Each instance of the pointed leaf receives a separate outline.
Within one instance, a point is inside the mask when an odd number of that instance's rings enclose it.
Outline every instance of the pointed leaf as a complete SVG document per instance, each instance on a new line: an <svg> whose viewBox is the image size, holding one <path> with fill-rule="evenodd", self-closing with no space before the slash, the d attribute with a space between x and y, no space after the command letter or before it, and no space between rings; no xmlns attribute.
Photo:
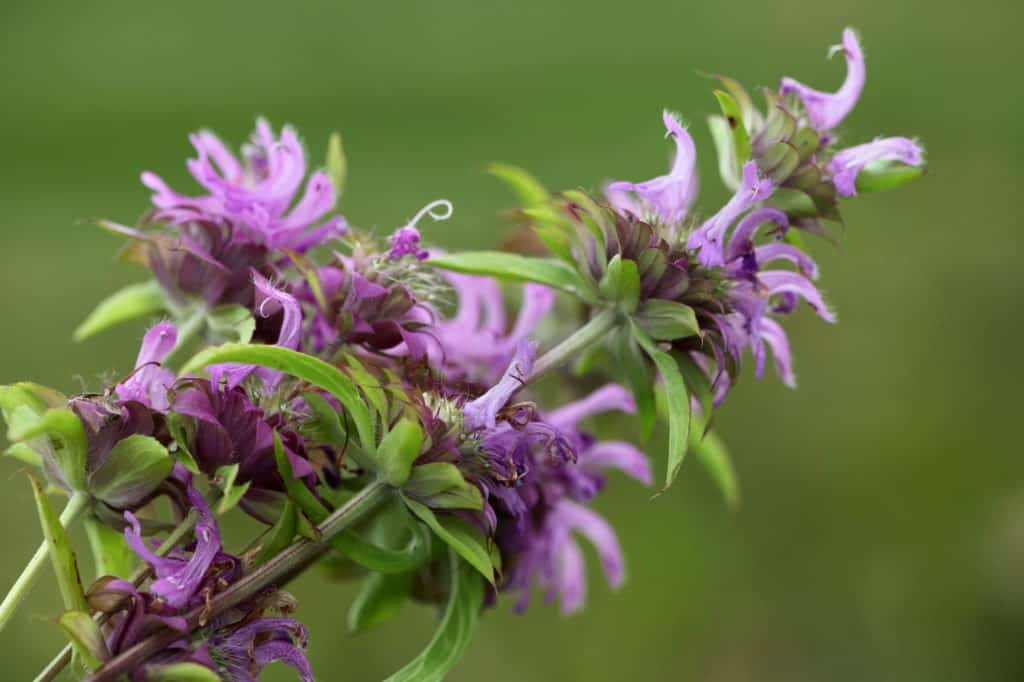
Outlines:
<svg viewBox="0 0 1024 682"><path fill-rule="evenodd" d="M693 309L689 306L673 301L661 299L648 299L641 307L635 317L635 322L655 340L673 340L690 337L699 334L700 328Z"/></svg>
<svg viewBox="0 0 1024 682"><path fill-rule="evenodd" d="M282 478L289 497L306 516L315 524L319 524L327 518L330 512L327 508L301 480L295 477L291 463L281 441L279 434L274 430L274 452L277 468Z"/></svg>
<svg viewBox="0 0 1024 682"><path fill-rule="evenodd" d="M438 516L428 507L407 497L403 497L407 507L439 537L493 584L494 580L494 568L490 554L486 546L486 541L480 532L463 520L449 514Z"/></svg>
<svg viewBox="0 0 1024 682"><path fill-rule="evenodd" d="M349 631L354 634L360 633L389 620L396 615L409 596L413 577L411 573L403 573L392 575L373 573L366 578L348 612L347 623Z"/></svg>
<svg viewBox="0 0 1024 682"><path fill-rule="evenodd" d="M735 99L725 91L714 89L713 93L717 99L731 133L734 155L739 167L743 166L751 157L751 144L748 132L743 121L743 115Z"/></svg>
<svg viewBox="0 0 1024 682"><path fill-rule="evenodd" d="M408 480L413 462L418 456L423 445L423 432L418 422L403 417L383 438L378 449L378 462L382 476L393 486L400 487Z"/></svg>
<svg viewBox="0 0 1024 682"><path fill-rule="evenodd" d="M662 378L665 391L669 430L669 449L667 465L666 480L663 491L669 487L677 476L686 453L689 436L691 413L690 399L683 378L675 361L670 354L658 348L652 339L641 329L634 324L633 329L637 342L654 362Z"/></svg>
<svg viewBox="0 0 1024 682"><path fill-rule="evenodd" d="M326 161L326 172L333 186L336 202L341 199L345 186L348 172L347 159L343 147L342 138L339 132L335 131L329 137Z"/></svg>
<svg viewBox="0 0 1024 682"><path fill-rule="evenodd" d="M330 540L331 546L359 565L368 570L385 574L396 574L415 570L429 558L430 542L430 532L421 524L413 522L410 540L403 549L392 549L381 547L365 539L350 529L343 531Z"/></svg>
<svg viewBox="0 0 1024 682"><path fill-rule="evenodd" d="M82 587L76 560L65 530L60 520L38 482L30 475L38 513L64 605L66 610L88 612L88 607ZM77 494L69 500L68 505L83 504L84 496Z"/></svg>
<svg viewBox="0 0 1024 682"><path fill-rule="evenodd" d="M653 377L643 354L630 334L625 330L618 334L615 357L618 362L618 367L625 377L634 399L637 409L638 430L642 441L650 437L656 418L656 409Z"/></svg>
<svg viewBox="0 0 1024 682"><path fill-rule="evenodd" d="M534 177L526 171L518 167L499 163L489 165L488 171L501 180L515 193L520 203L527 208L539 207L545 205L550 199L550 195L544 186Z"/></svg>
<svg viewBox="0 0 1024 682"><path fill-rule="evenodd" d="M59 619L59 624L68 636L79 658L90 671L96 670L102 663L110 657L110 653L98 624L86 611L72 610L62 614Z"/></svg>
<svg viewBox="0 0 1024 682"><path fill-rule="evenodd" d="M55 451L56 463L64 480L72 490L84 490L86 486L86 467L87 445L85 432L79 419L69 408L49 409L33 424L22 430L10 434L13 440L28 440L41 435L47 435Z"/></svg>
<svg viewBox="0 0 1024 682"><path fill-rule="evenodd" d="M99 304L79 326L73 333L73 340L82 341L112 326L129 320L158 314L166 309L165 297L156 280L130 285L113 294Z"/></svg>
<svg viewBox="0 0 1024 682"><path fill-rule="evenodd" d="M442 269L470 274L490 275L502 279L517 281L537 282L566 292L585 300L592 300L592 289L577 272L562 262L550 259L532 258L515 254L492 251L480 251L432 256L426 263Z"/></svg>
<svg viewBox="0 0 1024 682"><path fill-rule="evenodd" d="M483 584L478 575L470 569L452 551L451 558L449 600L443 619L434 637L424 650L412 661L385 681L387 682L441 682L447 674L460 660L472 638L483 599Z"/></svg>
<svg viewBox="0 0 1024 682"><path fill-rule="evenodd" d="M432 508L458 508L480 510L483 505L482 496L479 489L465 480L460 471L454 464L443 462L433 462L414 467L409 479L403 488L404 493L422 502Z"/></svg>
<svg viewBox="0 0 1024 682"><path fill-rule="evenodd" d="M868 165L857 174L855 185L857 192L870 192L894 189L906 184L924 175L926 171L925 166L913 166L901 164L897 162L877 161Z"/></svg>
<svg viewBox="0 0 1024 682"><path fill-rule="evenodd" d="M718 486L729 508L735 510L740 504L740 490L737 476L728 451L724 443L714 431L705 434L704 438L694 445L694 452Z"/></svg>
<svg viewBox="0 0 1024 682"><path fill-rule="evenodd" d="M138 557L125 541L123 534L112 529L94 517L90 516L85 519L85 526L95 566L95 574L97 578L108 575L126 579L133 573L138 563Z"/></svg>
<svg viewBox="0 0 1024 682"><path fill-rule="evenodd" d="M171 472L174 460L163 445L153 437L141 435L132 435L118 442L103 462L89 477L89 489L93 496L115 508L129 507L141 501L154 491Z"/></svg>
<svg viewBox="0 0 1024 682"><path fill-rule="evenodd" d="M287 500L278 519L262 542L256 557L256 563L263 563L277 554L291 544L297 532L297 514L295 506L291 500Z"/></svg>

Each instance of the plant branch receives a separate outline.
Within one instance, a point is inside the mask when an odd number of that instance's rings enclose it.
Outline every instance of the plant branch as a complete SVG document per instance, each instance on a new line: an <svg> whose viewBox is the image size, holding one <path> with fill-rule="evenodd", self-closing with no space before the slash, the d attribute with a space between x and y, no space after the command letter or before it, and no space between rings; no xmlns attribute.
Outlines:
<svg viewBox="0 0 1024 682"><path fill-rule="evenodd" d="M305 539L293 544L211 599L208 604L194 609L186 615L188 627L193 630L225 611L251 598L268 586L276 584L310 565L329 548L326 542L348 527L368 511L387 499L391 488L385 481L374 481L333 512L317 529L321 538L320 543ZM169 645L182 638L181 632L164 628L108 661L88 678L85 682L113 682L136 668Z"/></svg>
<svg viewBox="0 0 1024 682"><path fill-rule="evenodd" d="M48 554L47 542L44 540L15 582L0 605L0 632L5 627L17 608L30 591L39 571L44 564ZM66 528L72 524L86 508L89 500L88 494L83 492L74 492L60 515L60 524Z"/></svg>
<svg viewBox="0 0 1024 682"><path fill-rule="evenodd" d="M593 344L601 340L616 327L619 321L617 311L610 309L606 309L594 317L585 325L539 358L535 363L527 381L533 381L551 369L562 364Z"/></svg>

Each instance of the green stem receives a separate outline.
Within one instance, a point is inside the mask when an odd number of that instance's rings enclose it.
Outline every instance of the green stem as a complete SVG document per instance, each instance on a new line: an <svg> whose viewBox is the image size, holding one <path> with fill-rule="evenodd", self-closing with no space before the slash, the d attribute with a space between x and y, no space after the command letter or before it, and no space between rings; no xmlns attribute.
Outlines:
<svg viewBox="0 0 1024 682"><path fill-rule="evenodd" d="M388 499L391 489L385 481L374 481L333 512L317 528L320 538L319 542L304 539L290 546L215 596L205 605L198 607L186 615L188 627L192 631L225 611L253 597L268 586L278 584L310 565L328 549L327 542L372 509ZM112 682L136 669L146 661L172 643L182 638L182 632L163 628L107 662L87 678L85 682Z"/></svg>
<svg viewBox="0 0 1024 682"><path fill-rule="evenodd" d="M0 632L4 628L20 604L28 594L37 576L40 569L46 561L48 549L45 539L30 560L0 605ZM75 492L71 497L60 516L60 522L66 529L86 509L89 498L88 494L83 492Z"/></svg>
<svg viewBox="0 0 1024 682"><path fill-rule="evenodd" d="M155 551L157 556L163 556L178 544L194 527L198 519L198 513L193 509L172 531L164 541ZM73 651L72 645L68 644L39 674L33 682L52 682L71 660ZM152 568L144 564L134 571L128 580L138 587L152 574ZM94 617L102 625L109 618L109 614L101 613Z"/></svg>
<svg viewBox="0 0 1024 682"><path fill-rule="evenodd" d="M606 309L594 317L585 325L563 341L540 357L534 364L532 371L527 381L533 381L548 371L574 357L594 343L601 340L619 324L619 315L617 311L610 309Z"/></svg>
<svg viewBox="0 0 1024 682"><path fill-rule="evenodd" d="M201 332L205 326L207 313L209 312L206 306L200 304L195 307L191 313L178 327L178 336L175 345L165 357L161 363L165 367L169 367L171 359L194 338Z"/></svg>

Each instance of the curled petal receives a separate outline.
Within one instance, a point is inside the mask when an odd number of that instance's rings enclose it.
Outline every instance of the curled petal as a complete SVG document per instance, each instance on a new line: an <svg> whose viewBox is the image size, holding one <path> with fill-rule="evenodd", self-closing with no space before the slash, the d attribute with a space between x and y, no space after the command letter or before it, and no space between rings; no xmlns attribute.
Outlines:
<svg viewBox="0 0 1024 682"><path fill-rule="evenodd" d="M495 428L498 411L504 407L510 397L523 386L531 371L536 352L536 344L524 339L519 344L511 362L499 382L481 396L464 406L463 413L466 427L470 429Z"/></svg>
<svg viewBox="0 0 1024 682"><path fill-rule="evenodd" d="M556 554L556 562L554 582L550 588L558 594L560 609L566 615L579 611L584 606L586 590L586 573L583 555L578 543L567 534Z"/></svg>
<svg viewBox="0 0 1024 682"><path fill-rule="evenodd" d="M621 181L611 183L607 186L606 193L610 202L619 212L628 212L645 219L646 214L652 214L665 224L678 224L684 220L696 197L698 188L698 176L695 171L696 151L693 140L676 116L667 111L662 114L668 137L672 136L676 144L676 154L671 168L668 174L640 183ZM630 192L639 197L639 202L633 202Z"/></svg>
<svg viewBox="0 0 1024 682"><path fill-rule="evenodd" d="M841 150L833 158L828 167L837 190L843 196L852 196L856 194L856 178L866 165L878 161L895 161L912 166L920 166L924 161L922 147L915 141L905 137L891 137L887 138L879 138L871 142Z"/></svg>
<svg viewBox="0 0 1024 682"><path fill-rule="evenodd" d="M755 249L755 256L757 263L761 265L778 260L786 260L797 266L803 274L812 279L817 279L818 275L817 265L813 259L798 248L790 244L778 242L759 246Z"/></svg>
<svg viewBox="0 0 1024 682"><path fill-rule="evenodd" d="M604 571L610 585L615 589L621 585L625 577L623 556L616 536L610 525L597 513L579 504L563 500L559 503L555 512L559 523L564 525L568 530L581 534L594 546L598 553Z"/></svg>
<svg viewBox="0 0 1024 682"><path fill-rule="evenodd" d="M771 348L777 373L785 385L791 388L796 388L796 378L792 368L792 360L787 335L780 325L773 319L767 318L762 321L760 330L762 338L767 344Z"/></svg>
<svg viewBox="0 0 1024 682"><path fill-rule="evenodd" d="M579 422L595 414L615 410L632 414L636 408L635 403L630 393L622 386L615 384L608 384L592 392L584 398L561 407L548 415L547 421L557 428L565 430L575 430Z"/></svg>
<svg viewBox="0 0 1024 682"><path fill-rule="evenodd" d="M840 51L844 54L847 66L847 76L842 86L834 93L828 93L816 90L787 76L781 80L780 89L782 95L795 92L803 102L810 125L820 132L836 128L855 106L863 89L866 74L864 57L855 33L852 29L848 28L843 31L841 45L834 46L830 51L830 56Z"/></svg>
<svg viewBox="0 0 1024 682"><path fill-rule="evenodd" d="M764 224L773 223L783 230L789 229L789 220L785 213L777 209L769 207L762 207L753 210L740 220L728 241L724 259L728 263L752 251L754 237L758 229Z"/></svg>
<svg viewBox="0 0 1024 682"><path fill-rule="evenodd" d="M611 441L599 441L579 454L579 463L581 467L591 470L614 468L618 469L632 478L648 486L653 482L652 473L648 459L644 453L631 444L625 442Z"/></svg>
<svg viewBox="0 0 1024 682"><path fill-rule="evenodd" d="M820 317L829 322L836 322L836 317L828 308L820 292L808 279L796 273L787 271L767 271L759 274L759 278L762 284L767 288L770 295L779 295L789 293L797 295L801 297L814 308Z"/></svg>

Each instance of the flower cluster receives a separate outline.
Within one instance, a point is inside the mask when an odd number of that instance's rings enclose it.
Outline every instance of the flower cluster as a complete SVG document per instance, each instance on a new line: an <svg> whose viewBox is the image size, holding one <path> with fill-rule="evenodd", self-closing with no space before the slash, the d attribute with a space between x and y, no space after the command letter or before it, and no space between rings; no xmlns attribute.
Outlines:
<svg viewBox="0 0 1024 682"><path fill-rule="evenodd" d="M923 151L906 137L841 148L837 128L852 109L864 85L864 59L855 35L847 30L840 48L848 64L847 80L836 93L820 92L786 77L762 114L736 82L720 77L723 116L711 118L723 178L734 194L716 211L697 213L696 145L678 115L662 116L676 153L668 174L643 182L610 182L599 196L576 191L553 196L521 170L501 168L526 202L522 215L543 245L544 258L505 252L447 253L427 246L418 224L452 217L451 202L433 201L383 240L350 224L335 211L345 173L340 138L332 139L325 170L308 171L306 150L289 126L278 134L262 119L239 157L205 130L191 137L197 156L186 164L203 194L181 195L153 173L142 174L154 206L139 226L104 223L132 239L126 252L148 266L152 279L116 294L97 308L76 335L80 338L135 316L164 316L146 332L132 373L104 391L69 398L30 383L0 388L0 401L15 454L71 498L61 522L88 515L100 574L87 590L60 559L69 542L42 492L37 496L68 610L61 620L91 680L197 679L254 680L266 664L281 660L310 681L306 628L288 615L295 605L281 587L321 559L341 577L366 577L348 621L355 632L385 619L404 598L446 603L442 631L398 679L440 678L455 663L481 607L509 595L521 612L537 590L568 614L584 606L587 584L582 539L594 547L609 585L622 585L626 567L616 532L593 505L614 470L649 487L655 480L643 445L613 437L616 423L646 439L660 410L668 425L667 489L687 450L694 450L733 498L734 474L716 435L709 432L711 413L735 383L748 349L760 377L770 351L783 382L795 385L789 342L780 320L804 302L828 322L836 319L817 286L818 267L804 249L801 234L823 234L839 217L839 198L901 184L921 170ZM238 509L263 526L237 555L227 552L216 517ZM17 587L0 608L0 627L24 590ZM134 556L140 566L111 564L116 555ZM564 371L556 388L541 379Z"/></svg>

